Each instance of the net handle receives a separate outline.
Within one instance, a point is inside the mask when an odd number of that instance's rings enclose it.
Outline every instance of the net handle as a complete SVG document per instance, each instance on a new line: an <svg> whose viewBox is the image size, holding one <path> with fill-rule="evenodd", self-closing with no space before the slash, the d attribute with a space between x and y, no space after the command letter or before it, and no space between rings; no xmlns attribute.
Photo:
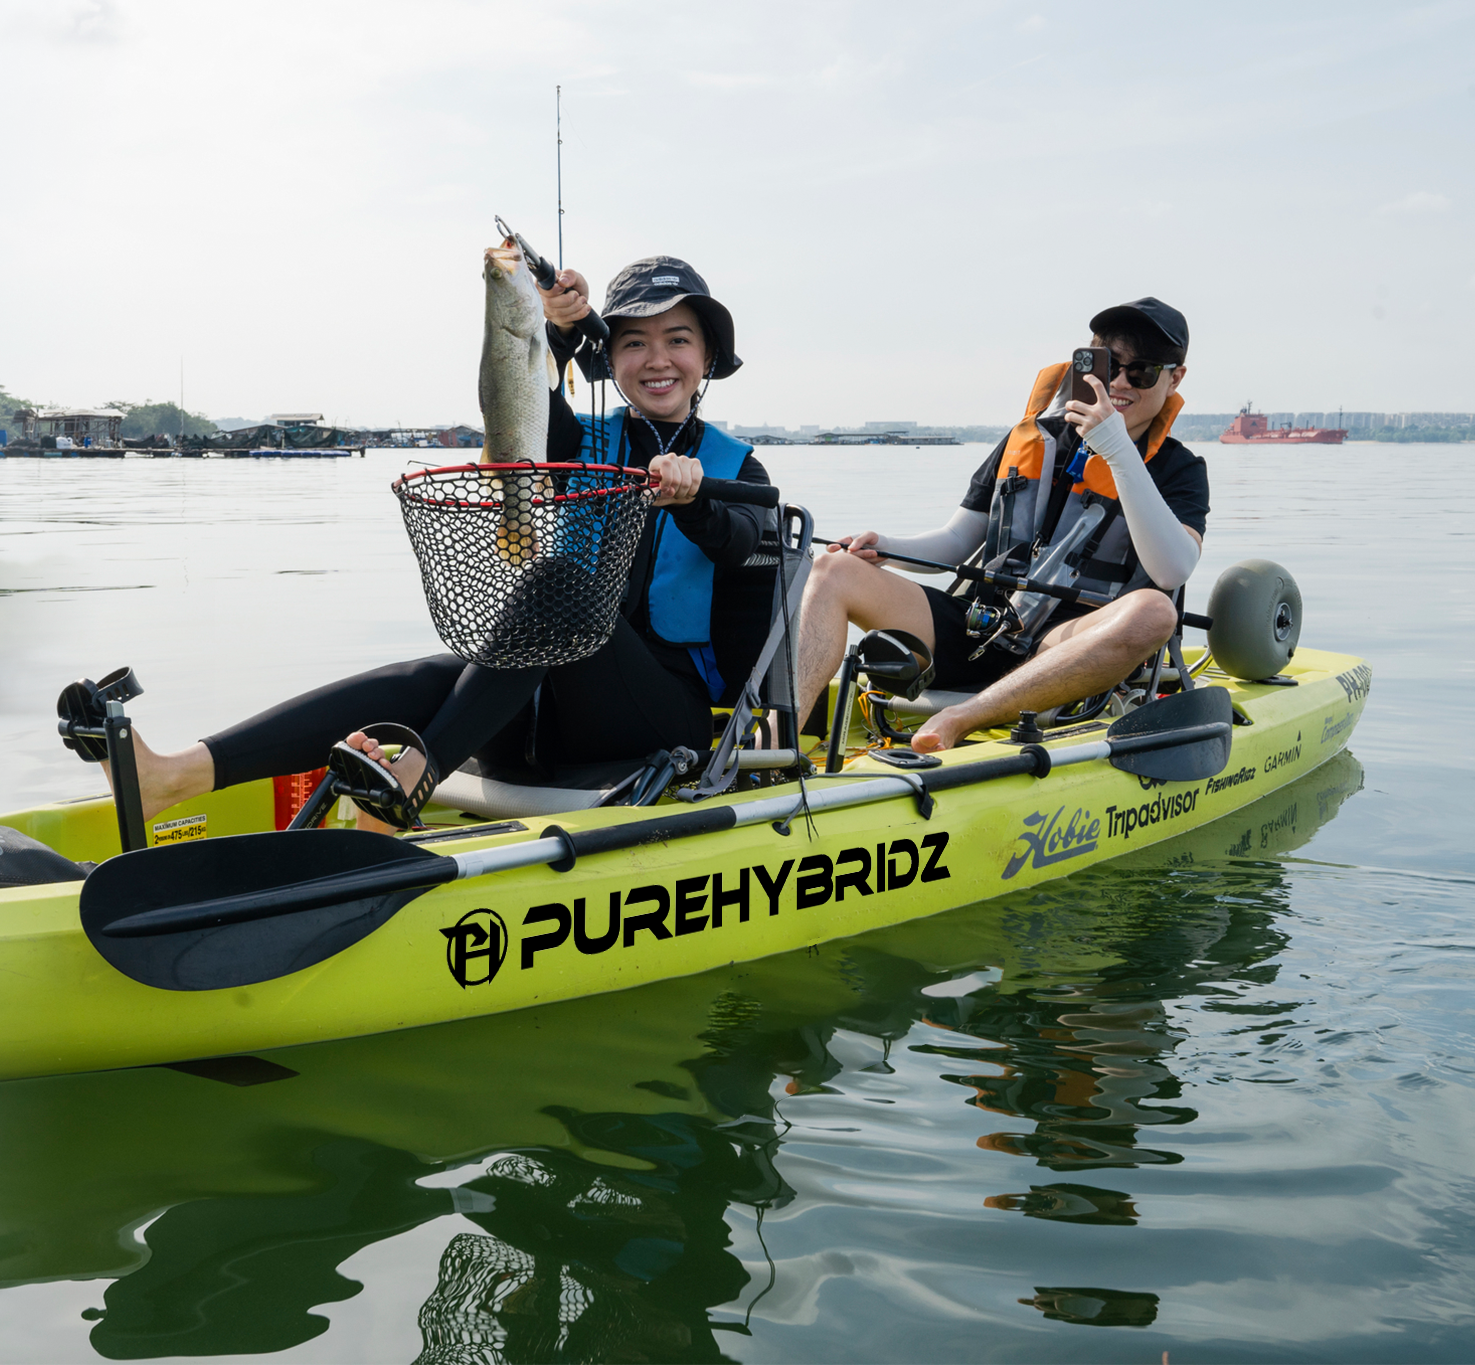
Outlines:
<svg viewBox="0 0 1475 1365"><path fill-rule="evenodd" d="M506 463L471 463L422 469L401 474L390 484L393 491L414 481L442 475L499 473L518 472L528 474L576 472L627 475L632 482L644 483L647 471L639 467L579 462L539 463L525 461Z"/></svg>
<svg viewBox="0 0 1475 1365"><path fill-rule="evenodd" d="M395 492L415 481L438 475L520 473L530 474L575 472L622 475L634 486L649 486L654 492L659 490L659 480L650 481L647 469L637 466L623 466L577 462L516 462L512 463L478 463L432 468L401 475L391 486ZM697 500L712 500L770 508L778 507L780 492L776 486L705 477L699 482Z"/></svg>

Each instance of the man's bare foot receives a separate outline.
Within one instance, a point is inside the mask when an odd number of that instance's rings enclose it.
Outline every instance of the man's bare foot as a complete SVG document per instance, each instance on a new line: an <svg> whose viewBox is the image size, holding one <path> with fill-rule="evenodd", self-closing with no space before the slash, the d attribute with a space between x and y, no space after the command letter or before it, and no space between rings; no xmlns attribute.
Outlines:
<svg viewBox="0 0 1475 1365"><path fill-rule="evenodd" d="M149 820L169 807L212 790L215 778L214 761L207 747L202 742L174 754L157 754L146 745L134 727L132 738L144 819ZM110 765L105 762L100 765L110 788L112 784Z"/></svg>
<svg viewBox="0 0 1475 1365"><path fill-rule="evenodd" d="M910 746L916 753L933 753L952 748L960 737L974 727L968 724L966 717L957 714L957 708L948 707L939 711L929 718L911 738Z"/></svg>
<svg viewBox="0 0 1475 1365"><path fill-rule="evenodd" d="M403 747L396 762L392 762L378 741L368 736L362 731L355 731L345 738L346 743L386 769L405 793L414 789L425 769L426 761L422 754L410 746ZM399 832L397 828L356 807L356 828L364 831L393 834Z"/></svg>

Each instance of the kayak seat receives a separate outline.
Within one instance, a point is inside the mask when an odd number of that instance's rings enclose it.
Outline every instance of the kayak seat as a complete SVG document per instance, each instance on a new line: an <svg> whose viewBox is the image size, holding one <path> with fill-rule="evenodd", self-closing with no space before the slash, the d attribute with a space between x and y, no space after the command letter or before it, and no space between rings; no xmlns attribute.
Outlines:
<svg viewBox="0 0 1475 1365"><path fill-rule="evenodd" d="M599 807L620 795L647 766L644 759L557 769L546 778L531 768L489 769L474 758L439 783L431 798L435 803L489 819L540 816Z"/></svg>
<svg viewBox="0 0 1475 1365"><path fill-rule="evenodd" d="M923 691L912 701L899 695L889 696L886 701L887 710L903 715L916 716L930 716L947 707L962 704L977 694L928 689Z"/></svg>
<svg viewBox="0 0 1475 1365"><path fill-rule="evenodd" d="M86 879L88 869L64 857L42 843L10 827L0 825L0 889Z"/></svg>

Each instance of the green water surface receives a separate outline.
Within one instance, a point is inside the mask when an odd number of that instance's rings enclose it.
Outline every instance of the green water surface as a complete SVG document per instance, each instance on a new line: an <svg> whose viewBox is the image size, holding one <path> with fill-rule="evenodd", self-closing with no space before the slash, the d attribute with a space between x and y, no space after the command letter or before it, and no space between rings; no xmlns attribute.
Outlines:
<svg viewBox="0 0 1475 1365"><path fill-rule="evenodd" d="M1472 1320L1470 765L1460 728L1471 664L1471 503L1458 450L1409 448L1402 479L1378 484L1388 453L1354 446L1333 453L1212 452L1216 506L1194 606L1223 565L1256 552L1290 564L1307 593L1307 643L1364 654L1375 667L1374 691L1349 753L1216 825L1039 889L756 964L511 1016L277 1052L212 1070L151 1069L0 1084L0 1360L52 1361L259 1356L316 1361L1159 1361L1461 1361L1475 1356ZM348 571L390 471L383 457L338 468L123 466L101 476L116 497L85 503L52 462L12 461L0 500L4 622L20 645L0 685L3 731L27 800L91 790L96 778L41 733L49 700L66 677L131 661L152 691L136 704L140 729L188 738L322 675L435 648L392 561ZM774 452L770 465L830 535L864 528L876 506L856 461L895 462L889 452ZM1424 590L1390 599L1375 545L1418 545L1437 570ZM983 451L919 454L951 488ZM1367 465L1328 496L1329 459Z"/></svg>

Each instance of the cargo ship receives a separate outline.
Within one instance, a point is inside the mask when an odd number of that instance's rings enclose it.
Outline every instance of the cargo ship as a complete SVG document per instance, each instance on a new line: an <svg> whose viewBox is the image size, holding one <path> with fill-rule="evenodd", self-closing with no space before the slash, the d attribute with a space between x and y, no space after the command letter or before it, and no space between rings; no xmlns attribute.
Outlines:
<svg viewBox="0 0 1475 1365"><path fill-rule="evenodd" d="M1230 426L1220 435L1219 442L1228 444L1251 443L1314 443L1340 445L1347 439L1348 430L1343 428L1306 427L1297 429L1288 423L1273 429L1269 427L1266 415L1253 413L1248 402Z"/></svg>

